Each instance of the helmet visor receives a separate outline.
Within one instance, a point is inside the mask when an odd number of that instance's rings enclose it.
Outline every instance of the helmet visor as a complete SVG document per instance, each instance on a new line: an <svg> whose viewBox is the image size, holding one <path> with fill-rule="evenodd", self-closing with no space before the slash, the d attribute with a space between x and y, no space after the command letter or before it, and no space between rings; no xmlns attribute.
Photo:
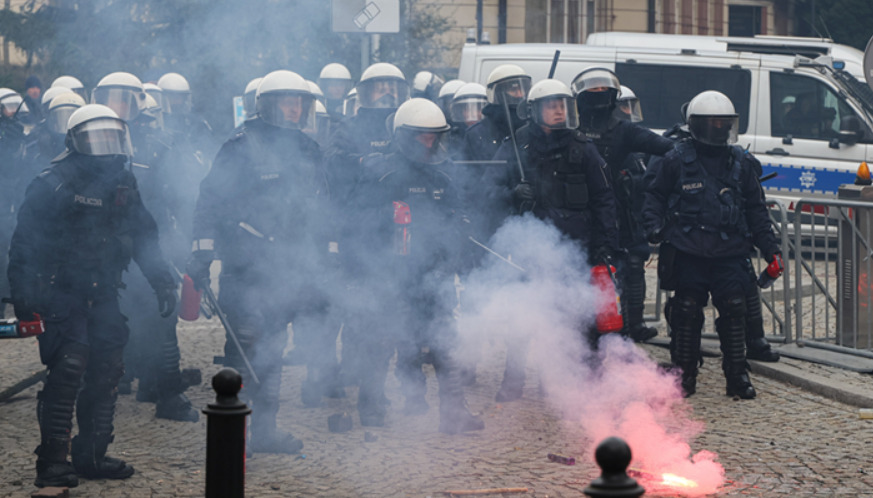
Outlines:
<svg viewBox="0 0 873 498"><path fill-rule="evenodd" d="M358 100L356 95L352 95L345 98L343 108L343 115L348 116L352 116L356 115L358 107Z"/></svg>
<svg viewBox="0 0 873 498"><path fill-rule="evenodd" d="M165 113L170 114L184 115L190 113L192 106L192 98L190 92L177 92L164 90L163 101L161 104L161 108Z"/></svg>
<svg viewBox="0 0 873 498"><path fill-rule="evenodd" d="M738 139L738 129L739 119L737 115L729 116L709 116L693 115L688 118L689 129L694 139L705 144L717 146L721 146L736 143Z"/></svg>
<svg viewBox="0 0 873 498"><path fill-rule="evenodd" d="M576 129L579 125L578 112L573 98L569 97L557 97L553 98L547 98L538 100L532 103L532 119L541 126L552 129Z"/></svg>
<svg viewBox="0 0 873 498"><path fill-rule="evenodd" d="M254 90L244 94L243 104L246 116L251 117L256 114L256 90Z"/></svg>
<svg viewBox="0 0 873 498"><path fill-rule="evenodd" d="M0 105L5 116L10 117L15 115L23 105L22 104L23 100L21 96L16 94L12 94L0 100Z"/></svg>
<svg viewBox="0 0 873 498"><path fill-rule="evenodd" d="M132 148L126 124L122 121L112 118L100 118L82 124L69 131L71 137L74 150L82 154L95 156L114 155L132 156Z"/></svg>
<svg viewBox="0 0 873 498"><path fill-rule="evenodd" d="M486 99L465 99L452 103L451 109L451 121L455 123L465 123L468 127L478 122L482 119L482 110L487 104Z"/></svg>
<svg viewBox="0 0 873 498"><path fill-rule="evenodd" d="M409 99L409 86L407 82L398 78L372 78L358 84L357 94L360 102L360 107L371 108L387 108L396 109L404 102Z"/></svg>
<svg viewBox="0 0 873 498"><path fill-rule="evenodd" d="M352 81L348 79L326 78L319 78L317 84L324 94L325 98L331 100L342 100L352 88Z"/></svg>
<svg viewBox="0 0 873 498"><path fill-rule="evenodd" d="M595 70L582 73L575 78L571 85L572 91L576 94L586 91L591 91L597 89L605 89L609 88L618 91L620 88L620 84L616 75L610 71L606 70Z"/></svg>
<svg viewBox="0 0 873 498"><path fill-rule="evenodd" d="M639 99L635 98L630 99L625 99L617 101L616 110L616 117L620 119L635 122L641 122L643 119Z"/></svg>
<svg viewBox="0 0 873 498"><path fill-rule="evenodd" d="M50 111L46 121L47 125L52 132L60 134L66 134L68 127L68 123L70 116L80 107L69 105L65 105L56 107Z"/></svg>
<svg viewBox="0 0 873 498"><path fill-rule="evenodd" d="M402 127L396 130L395 139L399 146L401 153L411 161L427 164L439 164L447 160L448 156L447 150L443 142L447 134L447 130L435 131L423 131L420 129L413 129Z"/></svg>
<svg viewBox="0 0 873 498"><path fill-rule="evenodd" d="M140 111L140 100L144 93L128 87L108 87L96 87L93 92L92 103L101 104L106 106L113 110L121 119L128 122L137 117Z"/></svg>
<svg viewBox="0 0 873 498"><path fill-rule="evenodd" d="M292 129L305 129L315 126L315 112L314 99L311 94L296 92L270 92L257 97L257 113L266 122L278 127Z"/></svg>
<svg viewBox="0 0 873 498"><path fill-rule="evenodd" d="M145 90L145 92L155 100L159 109L164 109L164 101L163 92L159 90Z"/></svg>
<svg viewBox="0 0 873 498"><path fill-rule="evenodd" d="M487 100L489 103L500 104L516 105L525 100L531 87L531 78L527 76L519 76L500 81L487 88Z"/></svg>

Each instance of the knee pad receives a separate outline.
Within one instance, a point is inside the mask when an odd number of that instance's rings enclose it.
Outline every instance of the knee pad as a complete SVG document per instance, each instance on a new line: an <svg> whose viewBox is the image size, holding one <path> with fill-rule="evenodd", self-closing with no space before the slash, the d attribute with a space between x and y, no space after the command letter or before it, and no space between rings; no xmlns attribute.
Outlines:
<svg viewBox="0 0 873 498"><path fill-rule="evenodd" d="M719 312L720 317L723 317L727 319L740 318L744 318L746 313L746 297L741 295L737 295L720 298L713 303Z"/></svg>
<svg viewBox="0 0 873 498"><path fill-rule="evenodd" d="M695 330L702 327L704 319L703 308L705 300L693 295L683 294L678 294L671 297L670 310L670 326L677 329L688 329Z"/></svg>
<svg viewBox="0 0 873 498"><path fill-rule="evenodd" d="M117 349L93 354L90 360L91 368L87 368L87 382L96 386L113 388L117 385L124 373L123 349Z"/></svg>

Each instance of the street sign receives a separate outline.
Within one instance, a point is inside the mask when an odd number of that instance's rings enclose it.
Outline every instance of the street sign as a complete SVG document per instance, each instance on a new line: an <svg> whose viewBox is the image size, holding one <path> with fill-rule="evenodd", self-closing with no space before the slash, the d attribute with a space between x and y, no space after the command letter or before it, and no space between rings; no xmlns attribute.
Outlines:
<svg viewBox="0 0 873 498"><path fill-rule="evenodd" d="M331 12L332 28L333 32L369 33L399 33L400 21L400 0L332 0L332 8Z"/></svg>
<svg viewBox="0 0 873 498"><path fill-rule="evenodd" d="M865 79L869 86L873 89L873 38L872 36L870 40L869 40L864 53L863 63L863 67Z"/></svg>

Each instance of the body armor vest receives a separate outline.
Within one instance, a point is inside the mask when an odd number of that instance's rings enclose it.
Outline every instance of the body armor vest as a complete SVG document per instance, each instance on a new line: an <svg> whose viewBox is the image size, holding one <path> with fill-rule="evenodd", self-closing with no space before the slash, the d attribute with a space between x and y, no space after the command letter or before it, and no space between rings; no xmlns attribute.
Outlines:
<svg viewBox="0 0 873 498"><path fill-rule="evenodd" d="M730 148L728 174L721 177L711 174L706 169L698 158L697 153L692 144L688 142L682 142L675 147L682 162L678 187L678 192L671 196L669 210L676 214L678 226L686 233L694 229L720 234L722 240L728 240L730 234L746 234L747 228L744 213L744 200L740 187L740 176L742 172L742 150L735 146Z"/></svg>
<svg viewBox="0 0 873 498"><path fill-rule="evenodd" d="M583 137L571 137L568 142L569 146L551 150L544 155L533 149L530 143L522 149L524 165L536 172L537 201L552 208L579 211L586 210L589 202L587 177L582 167L585 142Z"/></svg>

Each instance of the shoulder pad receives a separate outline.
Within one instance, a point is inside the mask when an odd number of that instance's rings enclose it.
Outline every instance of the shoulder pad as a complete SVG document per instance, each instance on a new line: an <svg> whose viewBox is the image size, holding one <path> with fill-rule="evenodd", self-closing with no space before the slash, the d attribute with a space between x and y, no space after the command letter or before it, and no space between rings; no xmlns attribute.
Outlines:
<svg viewBox="0 0 873 498"><path fill-rule="evenodd" d="M678 142L674 148L668 154L675 152L683 162L687 163L691 163L696 161L697 157L696 151L692 144L687 139L682 141Z"/></svg>
<svg viewBox="0 0 873 498"><path fill-rule="evenodd" d="M582 132L578 130L574 130L573 138L577 141L583 143L590 143L592 142L590 138L588 137Z"/></svg>

